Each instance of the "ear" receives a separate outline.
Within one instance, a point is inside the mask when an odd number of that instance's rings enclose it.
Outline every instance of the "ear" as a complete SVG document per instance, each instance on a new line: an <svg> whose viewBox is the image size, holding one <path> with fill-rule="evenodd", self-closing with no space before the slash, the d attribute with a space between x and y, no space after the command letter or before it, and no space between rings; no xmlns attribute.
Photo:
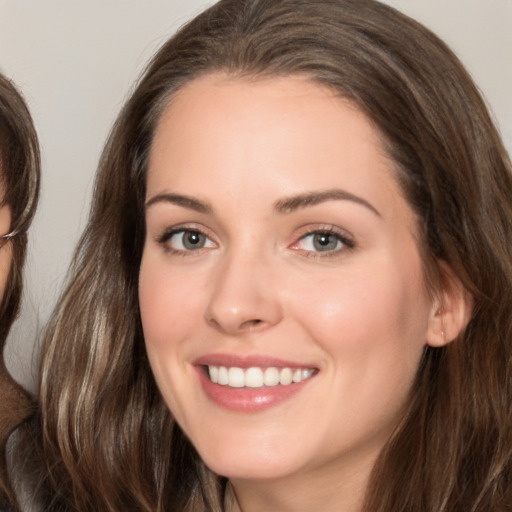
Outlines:
<svg viewBox="0 0 512 512"><path fill-rule="evenodd" d="M472 296L465 288L460 280L454 273L450 266L444 262L439 263L442 277L441 281L440 288L433 302L430 314L427 335L427 345L434 347L444 346L452 341L465 329L471 318L473 306L473 300Z"/></svg>

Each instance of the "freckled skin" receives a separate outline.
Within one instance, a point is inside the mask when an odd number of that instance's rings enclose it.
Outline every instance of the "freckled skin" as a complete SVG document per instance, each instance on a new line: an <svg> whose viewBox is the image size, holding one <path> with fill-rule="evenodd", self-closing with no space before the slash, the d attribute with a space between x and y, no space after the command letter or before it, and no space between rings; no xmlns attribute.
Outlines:
<svg viewBox="0 0 512 512"><path fill-rule="evenodd" d="M177 421L211 470L230 478L243 510L358 510L363 490L376 457L401 417L429 332L433 306L423 285L421 259L415 239L415 218L394 177L392 162L385 155L376 130L360 111L321 86L296 77L248 81L213 74L187 84L171 102L159 123L151 153L146 198L173 191L209 203L213 211L199 212L178 204L156 203L147 210L147 236L140 270L140 305L148 355L158 386ZM211 353L258 354L294 361L319 370L310 383L290 399L261 413L245 414L223 410L203 394L193 360ZM286 213L276 211L275 202L297 195L333 189L343 190L366 201L373 209L351 200L329 200ZM179 225L203 231L211 243L201 250L179 251L168 240L161 244L162 233ZM306 234L328 228L348 236L355 246L324 253L313 249Z"/></svg>

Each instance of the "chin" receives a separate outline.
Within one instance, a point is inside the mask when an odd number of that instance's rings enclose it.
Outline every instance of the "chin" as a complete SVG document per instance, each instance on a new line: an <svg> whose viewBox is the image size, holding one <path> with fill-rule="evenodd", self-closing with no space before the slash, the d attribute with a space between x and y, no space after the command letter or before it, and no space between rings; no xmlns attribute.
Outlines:
<svg viewBox="0 0 512 512"><path fill-rule="evenodd" d="M278 465L275 466L271 465L267 466L263 463L256 465L249 465L238 462L237 464L219 464L207 465L208 468L214 472L214 473L232 480L248 480L252 481L261 480L270 480L279 479L287 476L292 472Z"/></svg>
<svg viewBox="0 0 512 512"><path fill-rule="evenodd" d="M245 450L237 453L229 454L225 452L219 456L201 456L202 459L206 466L215 473L233 480L267 480L283 478L299 471L301 465L299 461L279 454L265 452L249 453Z"/></svg>

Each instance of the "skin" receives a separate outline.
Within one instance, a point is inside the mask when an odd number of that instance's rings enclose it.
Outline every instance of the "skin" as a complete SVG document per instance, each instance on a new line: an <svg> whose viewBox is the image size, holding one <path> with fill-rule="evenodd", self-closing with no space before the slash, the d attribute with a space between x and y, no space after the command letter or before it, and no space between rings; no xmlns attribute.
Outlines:
<svg viewBox="0 0 512 512"><path fill-rule="evenodd" d="M233 507L249 511L358 511L373 463L403 414L425 345L445 343L448 320L441 319L440 302L425 291L416 220L396 181L392 162L385 153L377 131L359 110L324 87L296 76L250 81L218 74L200 78L183 87L169 104L158 125L151 152L147 184L146 239L140 271L140 304L147 350L155 379L170 410L209 468L231 480ZM194 361L205 354L221 354L273 356L319 371L295 396L263 411L247 413L228 411L210 400L201 387ZM275 205L295 196L334 190L343 191L344 197L328 197L318 203L281 211ZM192 229L207 235L202 249L183 250L181 234L161 240L168 229ZM319 251L312 245L312 232L332 230L349 240L337 242L335 250ZM154 199L168 193L185 195L210 206L210 211L198 211L189 204Z"/></svg>
<svg viewBox="0 0 512 512"><path fill-rule="evenodd" d="M12 254L11 245L0 240L0 297L3 297L12 260ZM11 211L9 206L4 204L5 205L0 206L0 235L6 234L9 232L11 224ZM3 197L3 190L2 195Z"/></svg>
<svg viewBox="0 0 512 512"><path fill-rule="evenodd" d="M20 397L22 394L6 368L3 356L0 359L0 400L3 410L9 411L9 415L0 415L0 447L4 444L14 425L18 423L19 418L23 415L25 411L19 409ZM0 240L0 299L4 294L12 261L12 249L10 243ZM5 234L9 232L11 224L11 215L10 206L3 204L0 208L0 234ZM1 347L3 350L3 343Z"/></svg>

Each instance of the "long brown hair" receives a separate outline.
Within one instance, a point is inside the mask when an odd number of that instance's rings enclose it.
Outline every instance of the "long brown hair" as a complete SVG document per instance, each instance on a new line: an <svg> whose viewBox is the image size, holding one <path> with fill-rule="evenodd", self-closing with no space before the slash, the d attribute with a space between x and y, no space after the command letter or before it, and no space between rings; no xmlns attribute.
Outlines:
<svg viewBox="0 0 512 512"><path fill-rule="evenodd" d="M13 84L6 78L0 74L0 179L4 193L1 206L9 206L11 214L11 225L8 233L0 233L0 243L3 250L10 250L12 254L12 262L4 293L0 303L0 506L7 503L15 505L15 499L7 473L6 450L7 439L15 428L29 415L33 408L31 398L10 376L5 365L3 353L7 335L19 309L22 290L22 270L25 258L27 242L27 230L35 211L38 196L40 167L39 145L31 116L23 99ZM7 243L11 247L3 247Z"/></svg>
<svg viewBox="0 0 512 512"><path fill-rule="evenodd" d="M504 511L512 508L512 178L510 161L479 93L458 59L436 36L415 21L373 0L222 0L184 26L158 51L116 122L101 158L89 221L74 258L68 284L48 328L42 352L40 433L47 510L221 511L225 482L207 469L175 423L158 392L145 353L137 297L138 271L144 239L144 200L148 155L157 123L165 106L180 87L203 74L219 71L238 76L267 77L300 74L329 87L358 106L380 130L388 152L395 163L399 182L419 219L426 275L434 286L441 286L439 261L445 262L474 298L473 318L464 333L447 347L426 349L405 419L383 451L372 473L364 509L372 512L409 511L451 512Z"/></svg>

